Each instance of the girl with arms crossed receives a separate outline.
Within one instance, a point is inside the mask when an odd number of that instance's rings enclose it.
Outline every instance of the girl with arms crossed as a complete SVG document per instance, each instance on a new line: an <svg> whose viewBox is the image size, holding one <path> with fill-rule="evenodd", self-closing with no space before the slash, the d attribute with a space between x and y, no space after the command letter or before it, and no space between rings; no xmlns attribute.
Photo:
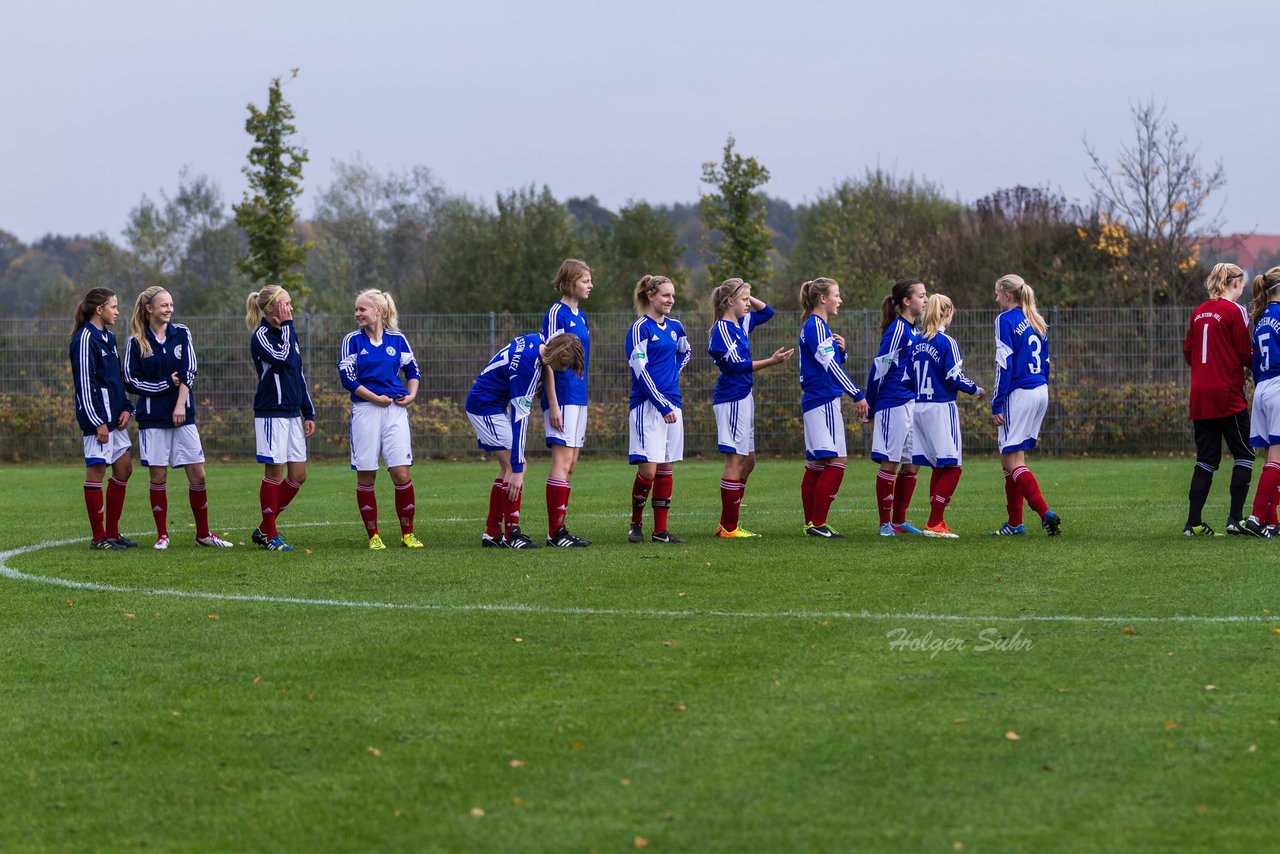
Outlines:
<svg viewBox="0 0 1280 854"><path fill-rule="evenodd" d="M1265 449L1266 462L1258 482L1250 516L1240 525L1246 532L1255 536L1270 538L1276 534L1276 526L1268 523L1275 518L1277 502L1280 498L1280 378L1280 267L1274 267L1254 279L1250 313L1254 322L1252 368L1255 385L1250 431L1250 446Z"/></svg>
<svg viewBox="0 0 1280 854"><path fill-rule="evenodd" d="M133 312L123 367L126 387L138 395L135 415L139 430L141 464L149 470L151 507L157 530L156 550L169 548L167 521L167 474L169 466L184 469L188 482L188 497L196 527L196 545L229 549L233 544L211 533L209 524L204 455L191 394L197 371L197 359L190 331L185 325L171 322L174 309L173 297L163 288L154 285L138 295Z"/></svg>
<svg viewBox="0 0 1280 854"><path fill-rule="evenodd" d="M553 284L562 297L548 309L544 318L542 333L545 340L550 341L558 335L570 334L580 338L584 357L581 375L566 370L544 377L543 405L546 443L551 453L550 471L546 483L546 498L548 521L547 545L557 547L586 547L591 541L572 535L567 528L566 519L571 487L570 481L585 439L588 405L587 382L590 354L590 335L586 315L579 310L580 301L588 298L593 287L591 269L580 259L566 259L562 263Z"/></svg>
<svg viewBox="0 0 1280 854"><path fill-rule="evenodd" d="M404 548L424 548L413 529L415 506L414 489L409 470L413 463L408 408L415 400L419 385L419 368L406 338L398 331L396 306L390 294L376 289L366 289L355 297L354 316L359 328L346 336L341 346L338 367L341 384L351 395L351 467L357 474L356 500L371 550L386 550L378 530L378 514L375 487L379 456L384 460L394 485L395 506Z"/></svg>
<svg viewBox="0 0 1280 854"><path fill-rule="evenodd" d="M752 361L748 336L754 328L767 322L774 316L774 310L751 294L751 286L739 278L730 278L713 290L710 301L715 322L710 331L708 351L720 371L713 395L713 409L716 417L718 450L725 455L725 467L721 483L722 512L716 535L722 538L744 538L758 536L742 528L738 522L747 479L755 465L753 374L755 370L789 360L794 354L794 349L779 348L769 358Z"/></svg>

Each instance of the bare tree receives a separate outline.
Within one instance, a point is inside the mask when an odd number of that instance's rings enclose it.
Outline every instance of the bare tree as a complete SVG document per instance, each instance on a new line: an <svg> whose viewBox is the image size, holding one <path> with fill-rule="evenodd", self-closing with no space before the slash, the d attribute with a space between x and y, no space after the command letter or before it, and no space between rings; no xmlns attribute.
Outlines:
<svg viewBox="0 0 1280 854"><path fill-rule="evenodd" d="M1144 289L1148 308L1178 292L1199 261L1198 237L1219 232L1222 224L1221 209L1209 211L1209 197L1227 185L1221 161L1206 168L1200 164L1197 148L1192 148L1176 123L1166 116L1166 110L1151 101L1130 106L1135 135L1132 142L1121 147L1112 166L1084 139L1085 148L1093 166L1087 176L1103 224L1097 247L1113 257L1127 284Z"/></svg>

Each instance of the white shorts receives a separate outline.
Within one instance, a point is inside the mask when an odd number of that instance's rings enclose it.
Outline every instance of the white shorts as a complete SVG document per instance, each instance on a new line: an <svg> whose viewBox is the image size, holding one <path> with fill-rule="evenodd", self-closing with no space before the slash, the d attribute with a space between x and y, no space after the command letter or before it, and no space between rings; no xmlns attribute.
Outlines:
<svg viewBox="0 0 1280 854"><path fill-rule="evenodd" d="M667 423L662 414L651 402L646 401L629 411L629 460L630 464L643 463L672 463L683 460L684 428L681 408L672 409L676 417L675 423Z"/></svg>
<svg viewBox="0 0 1280 854"><path fill-rule="evenodd" d="M754 426L754 395L750 392L744 399L712 405L717 427L717 442L719 452L736 454L746 456L755 452Z"/></svg>
<svg viewBox="0 0 1280 854"><path fill-rule="evenodd" d="M352 403L350 432L351 454L351 469L359 471L376 471L380 455L388 468L413 465L408 408L394 404L385 407L366 401Z"/></svg>
<svg viewBox="0 0 1280 854"><path fill-rule="evenodd" d="M1275 377L1264 381L1256 386L1252 401L1252 408L1250 428L1250 446L1255 448L1266 447L1275 444L1280 444L1280 384Z"/></svg>
<svg viewBox="0 0 1280 854"><path fill-rule="evenodd" d="M112 464L131 449L131 442L127 429L118 429L109 431L108 442L100 445L95 434L83 437L84 458L86 466L98 464Z"/></svg>
<svg viewBox="0 0 1280 854"><path fill-rule="evenodd" d="M187 465L203 463L205 458L198 430L196 424L185 424L179 427L161 428L143 428L139 430L139 449L141 464L145 467L170 467L179 468Z"/></svg>
<svg viewBox="0 0 1280 854"><path fill-rule="evenodd" d="M961 436L957 404L953 401L943 402L927 402L915 401L912 436L913 448L912 464L921 466L940 467L962 465Z"/></svg>
<svg viewBox="0 0 1280 854"><path fill-rule="evenodd" d="M877 462L912 463L913 453L913 412L917 402L913 400L900 405L879 411L872 418L873 436L871 458Z"/></svg>
<svg viewBox="0 0 1280 854"><path fill-rule="evenodd" d="M290 462L306 462L307 456L303 417L299 416L289 418L279 417L260 418L255 416L256 452L257 463L284 464Z"/></svg>
<svg viewBox="0 0 1280 854"><path fill-rule="evenodd" d="M1013 389L1009 395L1004 407L1005 424L998 427L998 444L1001 454L1032 449L1036 447L1041 424L1047 409L1048 399L1048 384L1030 389Z"/></svg>
<svg viewBox="0 0 1280 854"><path fill-rule="evenodd" d="M512 426L509 417L504 413L488 415L478 415L468 411L466 414L476 434L478 447L482 450L489 452L510 450L512 438Z"/></svg>
<svg viewBox="0 0 1280 854"><path fill-rule="evenodd" d="M803 413L805 448L805 459L811 461L833 458L847 457L846 433L841 410L842 398L836 398L823 405L807 411Z"/></svg>
<svg viewBox="0 0 1280 854"><path fill-rule="evenodd" d="M555 430L551 425L548 412L544 412L545 441L548 447L554 444L562 445L572 448L581 448L584 444L587 421L588 405L562 405L561 410L563 425L563 430Z"/></svg>

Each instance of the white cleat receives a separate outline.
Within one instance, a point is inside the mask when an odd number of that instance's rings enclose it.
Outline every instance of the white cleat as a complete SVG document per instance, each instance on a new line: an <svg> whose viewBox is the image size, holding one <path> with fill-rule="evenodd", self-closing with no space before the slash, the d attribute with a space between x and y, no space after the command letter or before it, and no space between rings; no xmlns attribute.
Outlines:
<svg viewBox="0 0 1280 854"><path fill-rule="evenodd" d="M208 537L201 538L197 538L196 543L199 546L223 548L232 548L234 544L211 533Z"/></svg>
<svg viewBox="0 0 1280 854"><path fill-rule="evenodd" d="M169 538L166 534L165 536L159 536L154 546L154 549L159 550L167 550L169 547Z"/></svg>

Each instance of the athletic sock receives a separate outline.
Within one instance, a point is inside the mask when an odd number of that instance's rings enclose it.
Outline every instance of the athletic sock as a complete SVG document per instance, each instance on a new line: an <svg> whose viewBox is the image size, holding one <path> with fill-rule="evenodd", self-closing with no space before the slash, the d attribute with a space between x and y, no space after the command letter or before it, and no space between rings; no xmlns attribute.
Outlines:
<svg viewBox="0 0 1280 854"><path fill-rule="evenodd" d="M801 498L805 525L809 524L812 520L816 488L825 467L824 463L810 462L806 464L801 486Z"/></svg>
<svg viewBox="0 0 1280 854"><path fill-rule="evenodd" d="M1041 492L1035 477L1025 466L1018 466L1012 471L1011 475L1020 493L1032 510L1038 514L1043 522L1047 515L1048 505Z"/></svg>
<svg viewBox="0 0 1280 854"><path fill-rule="evenodd" d="M1189 491L1189 508L1187 522L1188 527L1199 526L1202 522L1202 512L1211 488L1214 470L1206 464L1198 462L1194 465Z"/></svg>
<svg viewBox="0 0 1280 854"><path fill-rule="evenodd" d="M84 497L87 513L91 527L92 539L96 541L105 538L104 521L104 504L103 487L100 481L95 482L86 480L83 485L84 491Z"/></svg>
<svg viewBox="0 0 1280 854"><path fill-rule="evenodd" d="M720 526L727 531L733 531L738 527L742 492L742 484L738 481L725 478L720 481L720 490L722 506L722 511L720 519Z"/></svg>
<svg viewBox="0 0 1280 854"><path fill-rule="evenodd" d="M643 478L638 472L633 483L631 524L640 524L643 519L644 508L654 483L653 480Z"/></svg>
<svg viewBox="0 0 1280 854"><path fill-rule="evenodd" d="M204 539L211 535L208 519L207 489L204 483L197 484L188 483L188 494L189 504L192 511L195 523L197 539Z"/></svg>
<svg viewBox="0 0 1280 854"><path fill-rule="evenodd" d="M1023 524L1023 497L1016 484L1011 471L1003 469L1006 500L1006 507L1009 526L1016 527Z"/></svg>
<svg viewBox="0 0 1280 854"><path fill-rule="evenodd" d="M1253 465L1252 460L1236 460L1233 466L1230 484L1230 514L1232 519L1238 520L1242 518L1243 509L1251 483Z"/></svg>
<svg viewBox="0 0 1280 854"><path fill-rule="evenodd" d="M652 495L652 504L654 516L654 531L656 532L668 530L668 517L673 491L673 471L658 470L655 477Z"/></svg>
<svg viewBox="0 0 1280 854"><path fill-rule="evenodd" d="M945 509L950 502L962 473L962 468L958 466L947 467L934 469L930 484L930 513L928 526L936 526L944 523Z"/></svg>
<svg viewBox="0 0 1280 854"><path fill-rule="evenodd" d="M548 477L546 484L546 497L548 528L548 537L553 536L565 522L571 487L569 482Z"/></svg>
<svg viewBox="0 0 1280 854"><path fill-rule="evenodd" d="M894 486L893 499L892 523L899 525L905 523L908 510L917 481L917 475L900 469L896 478Z"/></svg>
<svg viewBox="0 0 1280 854"><path fill-rule="evenodd" d="M815 490L812 522L813 526L821 526L826 524L831 506L839 491L847 464L831 462L826 464Z"/></svg>
<svg viewBox="0 0 1280 854"><path fill-rule="evenodd" d="M1280 484L1280 463L1274 462L1268 462L1264 467L1258 482L1252 507L1251 514L1265 525L1276 500L1276 491Z"/></svg>
<svg viewBox="0 0 1280 854"><path fill-rule="evenodd" d="M167 492L165 483L150 483L149 488L150 502L158 537L168 537L167 522Z"/></svg>
<svg viewBox="0 0 1280 854"><path fill-rule="evenodd" d="M1266 518L1262 520L1265 524L1273 526L1280 525L1280 518L1277 513L1278 505L1280 505L1280 481L1278 481L1274 492L1271 499L1271 503Z"/></svg>
<svg viewBox="0 0 1280 854"><path fill-rule="evenodd" d="M264 476L260 486L260 504L262 516L259 529L263 536L270 539L278 535L276 520L281 482Z"/></svg>
<svg viewBox="0 0 1280 854"><path fill-rule="evenodd" d="M413 483L410 479L404 484L396 485L394 495L396 510L402 536L412 533L414 529L414 519L416 507L416 501Z"/></svg>
<svg viewBox="0 0 1280 854"><path fill-rule="evenodd" d="M279 493L278 506L276 512L277 518L290 504L300 490L301 484L293 482L287 475L279 488Z"/></svg>
<svg viewBox="0 0 1280 854"><path fill-rule="evenodd" d="M880 523L882 525L890 522L893 508L896 474L879 468L877 472L875 484L876 499Z"/></svg>
<svg viewBox="0 0 1280 854"><path fill-rule="evenodd" d="M506 492L504 488L504 506L503 510L505 529L508 534L515 528L519 527L522 496L522 488L517 494L514 500L506 497Z"/></svg>
<svg viewBox="0 0 1280 854"><path fill-rule="evenodd" d="M112 539L120 537L119 524L126 495L127 483L113 476L109 478L105 493L105 535Z"/></svg>
<svg viewBox="0 0 1280 854"><path fill-rule="evenodd" d="M491 488L488 515L486 521L486 534L491 537L496 538L502 535L501 523L503 518L505 506L505 485L501 479L495 479Z"/></svg>
<svg viewBox="0 0 1280 854"><path fill-rule="evenodd" d="M376 494L374 486L356 483L356 502L368 537L371 538L378 533L378 514Z"/></svg>

